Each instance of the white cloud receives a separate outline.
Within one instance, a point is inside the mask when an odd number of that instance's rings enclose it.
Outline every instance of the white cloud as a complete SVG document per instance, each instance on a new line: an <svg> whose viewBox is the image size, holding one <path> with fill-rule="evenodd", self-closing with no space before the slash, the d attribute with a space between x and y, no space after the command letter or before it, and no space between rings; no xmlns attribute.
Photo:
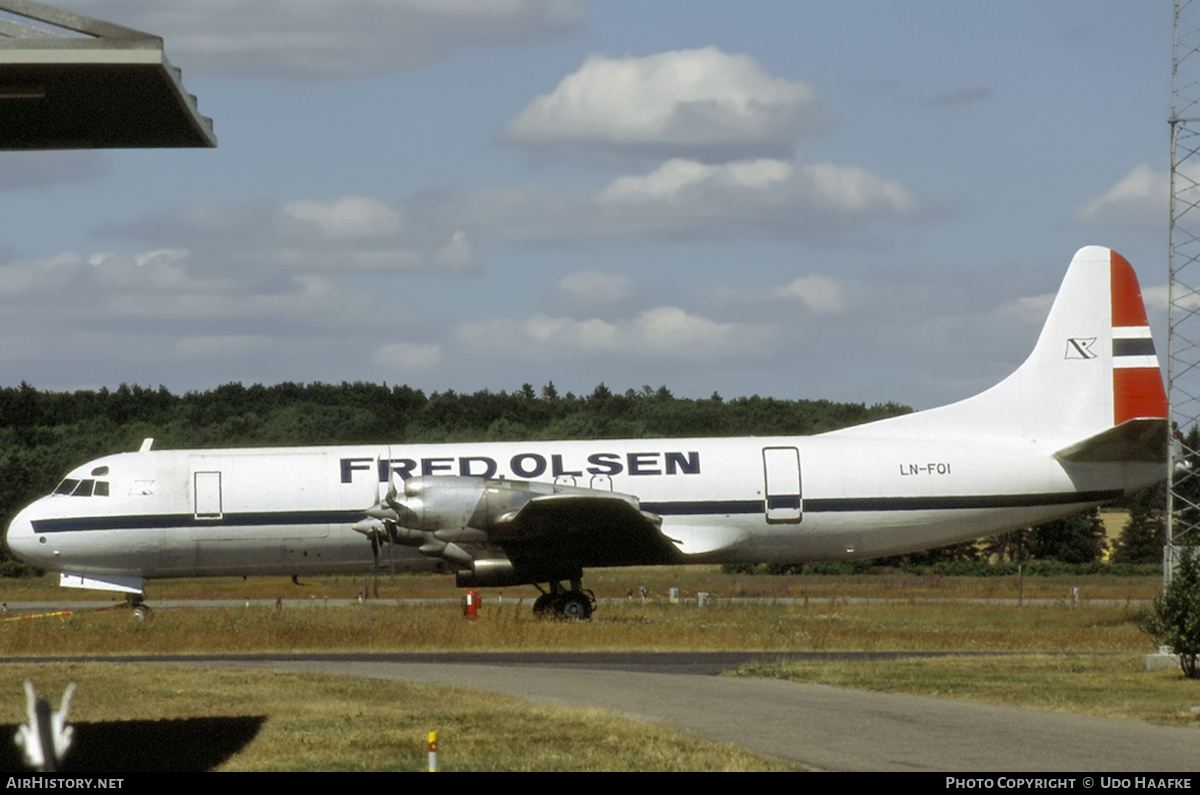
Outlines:
<svg viewBox="0 0 1200 795"><path fill-rule="evenodd" d="M359 197L343 197L336 200L327 202L305 201L295 201L285 204L280 211L283 216L314 227L327 237L333 239L378 238L396 235L402 228L401 214L395 209L375 199Z"/></svg>
<svg viewBox="0 0 1200 795"><path fill-rule="evenodd" d="M1056 297L1056 292L1034 296L1023 296L1006 302L998 307L993 314L996 318L1014 322L1033 327L1039 327L1045 322Z"/></svg>
<svg viewBox="0 0 1200 795"><path fill-rule="evenodd" d="M185 248L220 270L279 265L301 272L357 271L435 275L475 273L482 254L496 246L516 246L618 244L648 240L744 239L755 238L837 240L852 231L859 241L872 223L916 218L922 209L919 200L903 185L855 167L825 163L798 165L784 161L757 159L713 165L674 158L646 175L621 177L599 187L552 188L534 185L462 192L424 192L396 205L360 195L324 201L309 200L242 206L207 204L148 214L128 223L101 226L99 234L160 247Z"/></svg>
<svg viewBox="0 0 1200 795"><path fill-rule="evenodd" d="M48 295L61 288L69 273L79 266L82 261L77 255L70 253L63 253L40 260L11 262L0 266L0 296L7 295L28 296L37 293Z"/></svg>
<svg viewBox="0 0 1200 795"><path fill-rule="evenodd" d="M70 252L37 261L18 261L0 265L0 334L14 332L32 321L48 336L90 330L148 328L151 322L156 332L171 335L197 324L221 323L222 337L243 337L269 325L281 333L303 329L308 331L344 327L350 317L358 324L386 328L389 311L369 298L364 298L326 277L314 274L285 274L279 278L264 278L264 274L253 270L215 275L197 265L191 253L179 250L161 250L126 256L98 252L85 259Z"/></svg>
<svg viewBox="0 0 1200 795"><path fill-rule="evenodd" d="M818 163L802 167L796 181L807 188L804 192L816 198L825 208L850 214L881 212L891 214L906 214L915 211L917 202L914 196L898 182L883 179L857 166L840 166L829 163Z"/></svg>
<svg viewBox="0 0 1200 795"><path fill-rule="evenodd" d="M1076 209L1076 217L1084 223L1107 226L1146 228L1162 228L1168 221L1168 210L1170 190L1169 174L1156 171L1144 163L1135 167L1105 193L1087 200Z"/></svg>
<svg viewBox="0 0 1200 795"><path fill-rule="evenodd" d="M761 235L794 238L825 238L839 234L844 228L880 219L895 219L916 216L920 202L903 184L877 176L857 167L823 163L804 165L762 159L713 165L677 159L666 162L648 175L617 178L598 193L595 201L602 213L600 222L624 229L626 234L657 236L740 236Z"/></svg>
<svg viewBox="0 0 1200 795"><path fill-rule="evenodd" d="M675 307L660 307L644 311L633 319L612 322L596 318L578 320L541 314L524 320L503 318L463 323L456 329L456 339L465 346L489 345L499 356L505 352L520 358L531 356L545 360L570 360L578 356L616 356L635 359L678 359L700 361L756 354L771 332L765 328L736 323L718 323ZM497 340L506 341L506 346L495 346Z"/></svg>
<svg viewBox="0 0 1200 795"><path fill-rule="evenodd" d="M269 205L238 206L207 204L149 214L127 224L109 224L98 230L103 236L129 238L152 243L187 246L195 254L227 270L231 263L244 263L258 270L275 263L296 271L363 271L387 273L456 274L471 270L475 257L466 232L451 225L457 220L447 215L432 223L406 224L405 209L369 197L349 196L326 201L296 200L277 207Z"/></svg>
<svg viewBox="0 0 1200 795"><path fill-rule="evenodd" d="M695 161L676 158L668 161L648 175L622 177L615 180L599 194L598 201L603 204L664 202L676 203L690 191L709 185L726 190L767 190L787 181L793 176L794 167L788 162L763 159L718 165L708 165Z"/></svg>
<svg viewBox="0 0 1200 795"><path fill-rule="evenodd" d="M587 14L583 0L314 0L208 0L202 3L165 3L158 0L64 0L57 5L163 37L171 60L191 74L216 74L323 77L341 77L381 74L425 65L462 46L485 43L519 43L562 34L578 28Z"/></svg>
<svg viewBox="0 0 1200 795"><path fill-rule="evenodd" d="M818 274L811 274L794 280L788 284L771 288L772 295L798 300L811 310L826 313L835 313L844 309L844 304L841 287L834 279Z"/></svg>
<svg viewBox="0 0 1200 795"><path fill-rule="evenodd" d="M455 230L447 243L436 251L435 260L441 265L446 266L446 271L457 272L465 269L471 265L474 259L474 253L465 232L461 230Z"/></svg>
<svg viewBox="0 0 1200 795"><path fill-rule="evenodd" d="M553 92L537 97L504 127L501 136L506 142L529 147L564 146L635 156L679 156L712 162L756 156L789 157L799 139L825 126L825 113L815 91L805 83L770 77L756 59L748 55L729 55L712 46L697 50L672 51L643 57L609 58L600 54L589 56L578 71L564 78Z"/></svg>
<svg viewBox="0 0 1200 795"><path fill-rule="evenodd" d="M421 343L399 342L385 345L379 348L374 355L374 362L386 371L393 372L419 368L422 369L436 366L442 360L442 352L440 346L435 343Z"/></svg>
<svg viewBox="0 0 1200 795"><path fill-rule="evenodd" d="M173 347L176 354L189 360L214 360L218 361L247 356L254 357L266 356L275 352L278 346L274 339L266 335L200 335L184 337L176 340Z"/></svg>
<svg viewBox="0 0 1200 795"><path fill-rule="evenodd" d="M1140 290L1148 313L1152 316L1156 314L1165 317L1168 313L1170 302L1170 289L1168 284L1144 287ZM1200 309L1200 293L1189 292L1187 286L1181 286L1177 291L1177 306L1181 309Z"/></svg>
<svg viewBox="0 0 1200 795"><path fill-rule="evenodd" d="M71 252L43 259L0 263L0 350L12 373L35 382L48 378L57 386L146 381L193 387L214 385L208 379L259 381L371 377L373 352L388 335L407 335L420 318L399 294L382 295L353 280L342 282L321 274L290 273L273 266L211 269L189 252L175 249L129 254L96 253L84 258ZM409 362L420 361L420 350L408 353Z"/></svg>
<svg viewBox="0 0 1200 795"><path fill-rule="evenodd" d="M0 191L26 190L33 187L85 182L104 176L108 171L108 161L101 152L92 150L79 151L36 151L0 152Z"/></svg>
<svg viewBox="0 0 1200 795"><path fill-rule="evenodd" d="M632 283L628 276L618 274L592 270L575 273L563 278L558 284L558 289L563 293L577 299L585 299L592 302L615 302L628 298L632 292Z"/></svg>

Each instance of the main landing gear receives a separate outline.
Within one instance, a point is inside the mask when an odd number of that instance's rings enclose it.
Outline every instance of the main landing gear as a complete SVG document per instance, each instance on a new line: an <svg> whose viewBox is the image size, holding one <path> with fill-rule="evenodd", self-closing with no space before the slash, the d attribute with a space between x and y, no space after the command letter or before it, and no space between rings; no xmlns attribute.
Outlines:
<svg viewBox="0 0 1200 795"><path fill-rule="evenodd" d="M549 591L544 590L540 585L534 584L542 594L534 603L534 614L539 617L584 620L590 618L596 606L596 601L592 591L582 589L580 579L572 579L569 590L562 583L555 581L549 582Z"/></svg>

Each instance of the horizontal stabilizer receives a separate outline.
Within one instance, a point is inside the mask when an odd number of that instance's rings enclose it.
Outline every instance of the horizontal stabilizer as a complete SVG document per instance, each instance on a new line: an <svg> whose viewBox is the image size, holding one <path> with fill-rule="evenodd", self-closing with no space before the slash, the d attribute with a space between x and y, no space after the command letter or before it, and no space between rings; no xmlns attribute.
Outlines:
<svg viewBox="0 0 1200 795"><path fill-rule="evenodd" d="M1116 426L1061 449L1053 455L1062 462L1081 463L1106 463L1127 462L1148 463L1167 462L1167 420L1160 418L1142 418L1128 420Z"/></svg>

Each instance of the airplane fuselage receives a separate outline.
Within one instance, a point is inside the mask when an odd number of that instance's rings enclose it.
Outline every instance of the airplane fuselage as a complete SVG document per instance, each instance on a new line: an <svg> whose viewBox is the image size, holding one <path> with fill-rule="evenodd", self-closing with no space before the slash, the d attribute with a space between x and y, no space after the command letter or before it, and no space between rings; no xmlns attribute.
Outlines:
<svg viewBox="0 0 1200 795"><path fill-rule="evenodd" d="M637 496L641 510L662 517L661 533L670 543L580 554L581 567L684 562L788 562L868 558L929 548L1041 522L1107 501L1161 478L1162 464L1066 466L1051 456L1056 446L1002 438L904 439L833 436L706 439L665 439L205 450L153 450L109 456L81 466L68 475L56 493L36 501L14 518L7 542L26 561L89 579L120 575L148 578L274 574L285 575L362 572L378 564L400 570L455 568L412 547L394 546L378 557L361 535L350 530L393 480L454 477L548 482Z"/></svg>

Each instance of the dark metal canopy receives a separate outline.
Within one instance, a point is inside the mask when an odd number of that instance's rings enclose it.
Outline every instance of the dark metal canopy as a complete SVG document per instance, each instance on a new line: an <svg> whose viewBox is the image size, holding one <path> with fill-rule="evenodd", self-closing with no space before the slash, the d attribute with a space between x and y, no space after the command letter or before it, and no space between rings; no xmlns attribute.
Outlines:
<svg viewBox="0 0 1200 795"><path fill-rule="evenodd" d="M0 0L0 150L180 147L216 147L211 119L199 115L195 97L184 91L180 71L166 59L162 38L26 0Z"/></svg>

